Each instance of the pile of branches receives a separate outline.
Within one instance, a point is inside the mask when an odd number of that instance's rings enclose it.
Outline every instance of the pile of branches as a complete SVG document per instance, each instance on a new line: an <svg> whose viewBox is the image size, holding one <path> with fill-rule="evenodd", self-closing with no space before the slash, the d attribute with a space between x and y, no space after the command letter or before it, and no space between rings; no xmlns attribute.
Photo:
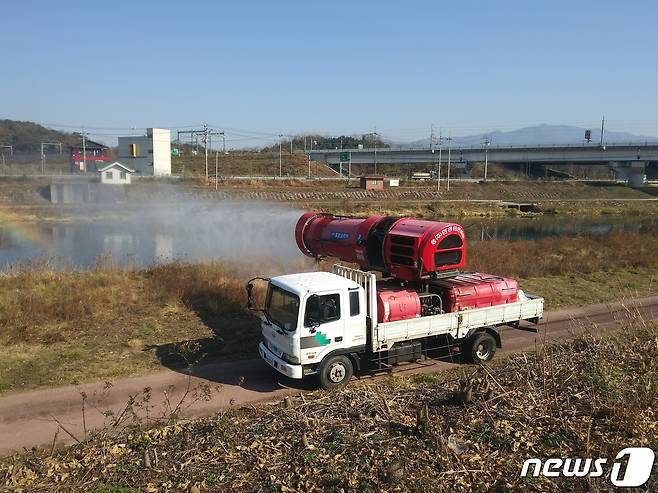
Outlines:
<svg viewBox="0 0 658 493"><path fill-rule="evenodd" d="M639 320L625 331L602 337L587 334L563 345L548 345L532 353L516 354L494 366L460 367L450 372L406 377L396 376L352 385L340 391L309 393L287 398L277 404L230 410L207 419L169 424L148 429L135 428L116 437L105 433L60 452L31 452L0 460L0 489L19 491L165 492L262 491L613 491L608 472L601 477L520 477L524 461L530 458L608 458L610 465L621 448L644 445L658 451L658 327ZM658 490L656 470L643 489Z"/></svg>

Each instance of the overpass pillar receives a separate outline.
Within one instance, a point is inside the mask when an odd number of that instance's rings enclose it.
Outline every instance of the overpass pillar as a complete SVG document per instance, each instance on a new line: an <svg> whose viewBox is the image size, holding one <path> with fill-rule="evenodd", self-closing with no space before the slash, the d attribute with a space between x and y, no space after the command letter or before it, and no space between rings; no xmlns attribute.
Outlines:
<svg viewBox="0 0 658 493"><path fill-rule="evenodd" d="M617 174L618 177L627 181L627 185L631 187L640 187L644 185L646 172L646 161L632 161L630 162L619 162L611 163L613 168Z"/></svg>

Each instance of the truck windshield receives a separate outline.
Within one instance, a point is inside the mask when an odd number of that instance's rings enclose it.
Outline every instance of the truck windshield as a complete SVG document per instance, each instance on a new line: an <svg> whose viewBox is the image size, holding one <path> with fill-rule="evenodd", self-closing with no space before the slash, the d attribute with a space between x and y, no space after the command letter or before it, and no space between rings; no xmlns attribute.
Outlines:
<svg viewBox="0 0 658 493"><path fill-rule="evenodd" d="M289 331L294 331L297 326L299 307L300 304L298 296L279 287L271 284L268 291L265 308L266 314L272 322L284 330Z"/></svg>

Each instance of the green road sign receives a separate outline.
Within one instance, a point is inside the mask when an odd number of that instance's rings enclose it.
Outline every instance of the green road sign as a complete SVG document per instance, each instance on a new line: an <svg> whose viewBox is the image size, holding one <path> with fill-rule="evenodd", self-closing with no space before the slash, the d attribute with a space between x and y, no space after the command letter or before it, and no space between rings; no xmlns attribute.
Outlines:
<svg viewBox="0 0 658 493"><path fill-rule="evenodd" d="M349 157L349 152L341 152L340 155L340 162L343 163L349 162L350 158Z"/></svg>

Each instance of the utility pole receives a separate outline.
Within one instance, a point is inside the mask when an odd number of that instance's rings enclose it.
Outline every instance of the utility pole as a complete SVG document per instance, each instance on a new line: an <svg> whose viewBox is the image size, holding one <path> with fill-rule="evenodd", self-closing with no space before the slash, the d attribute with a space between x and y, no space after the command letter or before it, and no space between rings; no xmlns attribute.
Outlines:
<svg viewBox="0 0 658 493"><path fill-rule="evenodd" d="M601 129L600 142L600 146L603 147L604 137L604 131L605 117L603 114L602 118Z"/></svg>
<svg viewBox="0 0 658 493"><path fill-rule="evenodd" d="M441 173L442 157L442 149L443 141L442 132L440 129L439 144L439 159L438 164L437 185L437 193L440 192Z"/></svg>
<svg viewBox="0 0 658 493"><path fill-rule="evenodd" d="M45 147L48 146L57 146L59 149L59 153L61 156L62 152L62 146L61 142L43 142L42 140L41 145L41 169L42 175L45 175L45 163L46 159L45 152Z"/></svg>
<svg viewBox="0 0 658 493"><path fill-rule="evenodd" d="M216 151L215 156L215 190L218 190L218 157L219 151ZM221 135L222 139L222 143L223 153L225 155L227 154L226 150L225 135L224 131L215 133Z"/></svg>
<svg viewBox="0 0 658 493"><path fill-rule="evenodd" d="M311 165L310 152L307 152L308 172L308 177L310 180L311 176ZM311 138L310 147L311 152L312 150L313 145L313 141ZM305 153L306 151L306 136L305 138Z"/></svg>
<svg viewBox="0 0 658 493"><path fill-rule="evenodd" d="M190 134L190 147L195 146L196 152L198 154L198 137L201 136L205 151L204 150L205 162L205 174L206 180L209 180L209 162L208 164L209 151L212 141L211 139L213 135L222 135L225 150L225 138L224 140L225 132L223 131L219 131L209 128L207 124L204 124L202 129L186 130L182 130L178 131L178 138L180 144L180 134Z"/></svg>
<svg viewBox="0 0 658 493"><path fill-rule="evenodd" d="M216 151L215 156L215 190L218 190L218 151Z"/></svg>
<svg viewBox="0 0 658 493"><path fill-rule="evenodd" d="M86 135L83 127L82 137L83 155L83 170L86 174L87 171L86 162Z"/></svg>
<svg viewBox="0 0 658 493"><path fill-rule="evenodd" d="M310 152L309 152L307 153L308 159L308 177L310 180L311 176L311 164L310 153L313 149L313 145L316 144L317 146L317 141L314 141L311 137L310 141Z"/></svg>
<svg viewBox="0 0 658 493"><path fill-rule="evenodd" d="M377 143L378 135L376 131L376 126L373 134L374 136L374 174L377 175Z"/></svg>
<svg viewBox="0 0 658 493"><path fill-rule="evenodd" d="M342 179L343 176L343 163L342 159L343 141L343 137L341 134L340 139L340 152L341 150L339 157L339 174Z"/></svg>
<svg viewBox="0 0 658 493"><path fill-rule="evenodd" d="M491 142L487 135L484 141L485 151L485 160L484 175L484 179L485 183L487 181L488 165L488 148Z"/></svg>
<svg viewBox="0 0 658 493"><path fill-rule="evenodd" d="M435 152L435 143L434 130L434 126L432 123L430 130L430 138L429 145L430 151L433 155ZM435 173L437 173L437 165L435 162Z"/></svg>
<svg viewBox="0 0 658 493"><path fill-rule="evenodd" d="M351 180L351 176L352 154L350 150L349 154L348 169L348 185L350 185Z"/></svg>
<svg viewBox="0 0 658 493"><path fill-rule="evenodd" d="M451 190L450 189L450 177L451 157L451 145L452 137L447 137L446 139L448 142L448 152L447 173L447 191Z"/></svg>
<svg viewBox="0 0 658 493"><path fill-rule="evenodd" d="M282 175L282 152L281 148L282 142L281 144L282 134L279 134L279 176L281 179Z"/></svg>
<svg viewBox="0 0 658 493"><path fill-rule="evenodd" d="M373 137L374 157L374 174L377 175L377 139L378 135L376 131L376 127L375 126L375 131L369 134L366 134L366 138L367 136L371 136Z"/></svg>
<svg viewBox="0 0 658 493"><path fill-rule="evenodd" d="M204 150L205 158L205 173L206 179L207 181L209 177L208 160L208 140L209 132L207 124L204 124L203 135Z"/></svg>

